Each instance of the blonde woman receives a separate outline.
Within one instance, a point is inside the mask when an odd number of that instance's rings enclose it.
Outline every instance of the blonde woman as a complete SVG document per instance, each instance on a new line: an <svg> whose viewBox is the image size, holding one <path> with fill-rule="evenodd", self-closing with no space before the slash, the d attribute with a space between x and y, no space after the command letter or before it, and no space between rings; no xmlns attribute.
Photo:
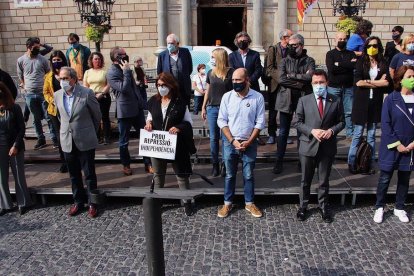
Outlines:
<svg viewBox="0 0 414 276"><path fill-rule="evenodd" d="M409 66L413 66L414 64L414 34L410 34L406 36L405 36L402 42L401 48L401 52L395 55L392 59L390 65L389 71L391 78L393 78L396 70L402 66L405 65Z"/></svg>
<svg viewBox="0 0 414 276"><path fill-rule="evenodd" d="M218 159L219 147L220 130L217 125L217 121L221 99L225 92L232 90L232 75L235 69L229 67L228 54L223 48L217 48L212 53L210 62L213 67L214 68L207 73L207 88L202 107L202 116L203 120L207 119L210 133L210 148L212 159L213 168L212 169L212 176L217 176L220 174L219 157Z"/></svg>

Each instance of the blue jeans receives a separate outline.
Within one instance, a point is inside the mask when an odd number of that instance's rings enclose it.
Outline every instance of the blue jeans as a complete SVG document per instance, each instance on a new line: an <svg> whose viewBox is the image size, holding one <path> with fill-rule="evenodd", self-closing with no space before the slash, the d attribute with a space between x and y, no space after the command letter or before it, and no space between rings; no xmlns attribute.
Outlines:
<svg viewBox="0 0 414 276"><path fill-rule="evenodd" d="M363 125L354 125L353 135L351 145L349 150L348 159L348 164L353 165L354 165L356 156L357 148L363 134L365 126ZM375 136L376 124L374 123L367 123L367 140L368 144L370 144L372 148L372 163L375 159Z"/></svg>
<svg viewBox="0 0 414 276"><path fill-rule="evenodd" d="M209 130L210 144L210 149L212 161L212 163L218 163L219 161L219 145L220 133L220 129L217 124L218 115L219 111L219 106L207 106L206 110Z"/></svg>
<svg viewBox="0 0 414 276"><path fill-rule="evenodd" d="M33 115L33 125L35 129L36 135L38 139L42 139L44 140L45 138L42 126L42 119L44 119L45 112L44 111L44 98L42 93L28 93L25 98L26 100L26 104Z"/></svg>
<svg viewBox="0 0 414 276"><path fill-rule="evenodd" d="M198 113L201 109L204 97L205 96L194 96L194 108L193 113L197 115Z"/></svg>
<svg viewBox="0 0 414 276"><path fill-rule="evenodd" d="M409 183L411 171L398 171L398 175L396 195L396 201L395 208L402 210L404 209L405 201L408 193L409 187ZM393 175L393 171L388 172L381 170L380 176L378 182L376 197L377 197L376 206L377 208L384 207L386 203L386 196L390 181Z"/></svg>
<svg viewBox="0 0 414 276"><path fill-rule="evenodd" d="M352 111L353 97L353 87L345 88L339 88L329 87L328 85L328 93L329 93L336 96L340 98L343 104L345 122L346 134L347 137L352 137L353 133L353 124L351 118Z"/></svg>
<svg viewBox="0 0 414 276"><path fill-rule="evenodd" d="M279 135L277 139L277 146L276 159L279 160L283 160L286 150L287 144L287 140L289 136L290 129L293 116L293 114L283 112L279 112L279 122L280 120L279 129ZM297 131L297 148L299 148L299 141L300 133L301 132Z"/></svg>
<svg viewBox="0 0 414 276"><path fill-rule="evenodd" d="M234 146L223 136L223 149L224 153L223 157L226 168L226 172L224 192L224 200L225 204L231 204L235 193L236 177L238 168L239 158L242 162L242 167L244 187L245 204L254 203L254 175L253 171L255 166L255 162L257 154L257 143L256 139L244 152L237 151Z"/></svg>

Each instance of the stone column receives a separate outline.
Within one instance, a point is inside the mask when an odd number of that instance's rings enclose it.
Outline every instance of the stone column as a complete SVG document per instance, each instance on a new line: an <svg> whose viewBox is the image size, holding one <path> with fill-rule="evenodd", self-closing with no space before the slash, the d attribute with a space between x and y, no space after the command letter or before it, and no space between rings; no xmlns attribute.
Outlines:
<svg viewBox="0 0 414 276"><path fill-rule="evenodd" d="M278 41L279 39L278 34L285 29L287 29L287 19L288 21L287 14L287 0L279 0L278 2L277 23L277 27L276 31L277 31L275 35L276 37L275 41Z"/></svg>
<svg viewBox="0 0 414 276"><path fill-rule="evenodd" d="M263 40L263 0L254 0L253 3L253 33L252 44L251 48L259 52L264 52L263 45L262 46Z"/></svg>
<svg viewBox="0 0 414 276"><path fill-rule="evenodd" d="M167 0L157 0L157 22L158 42L158 46L156 52L155 50L155 55L157 55L166 49L167 26Z"/></svg>
<svg viewBox="0 0 414 276"><path fill-rule="evenodd" d="M181 14L180 21L181 25L180 32L180 46L189 45L191 44L191 1L189 0L181 0L182 3L181 8Z"/></svg>

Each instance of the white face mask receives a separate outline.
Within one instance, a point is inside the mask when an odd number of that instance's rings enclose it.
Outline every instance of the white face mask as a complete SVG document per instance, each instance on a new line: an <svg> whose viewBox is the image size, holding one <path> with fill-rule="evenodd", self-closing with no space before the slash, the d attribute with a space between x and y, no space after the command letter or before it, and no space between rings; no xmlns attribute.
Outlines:
<svg viewBox="0 0 414 276"><path fill-rule="evenodd" d="M161 96L163 97L167 95L168 95L169 91L169 88L165 86L162 86L158 87L158 90Z"/></svg>
<svg viewBox="0 0 414 276"><path fill-rule="evenodd" d="M324 95L326 90L326 85L322 84L315 84L317 85L312 85L314 94L318 97L320 97Z"/></svg>
<svg viewBox="0 0 414 276"><path fill-rule="evenodd" d="M69 80L61 80L60 83L61 88L65 91L67 91L71 89L71 84L70 86Z"/></svg>

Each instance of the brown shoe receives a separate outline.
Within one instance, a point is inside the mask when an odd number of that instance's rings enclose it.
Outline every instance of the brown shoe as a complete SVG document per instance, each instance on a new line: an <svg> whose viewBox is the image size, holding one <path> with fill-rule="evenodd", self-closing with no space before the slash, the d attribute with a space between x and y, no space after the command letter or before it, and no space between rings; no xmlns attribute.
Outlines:
<svg viewBox="0 0 414 276"><path fill-rule="evenodd" d="M125 166L122 171L123 171L123 174L127 176L133 175L132 174L132 169L130 167L126 166Z"/></svg>
<svg viewBox="0 0 414 276"><path fill-rule="evenodd" d="M263 216L263 214L261 210L254 204L249 204L245 206L245 209L251 213L253 217L259 218Z"/></svg>
<svg viewBox="0 0 414 276"><path fill-rule="evenodd" d="M228 205L224 204L226 205L223 205L221 209L219 209L218 213L218 217L223 218L227 217L232 209L232 204Z"/></svg>
<svg viewBox="0 0 414 276"><path fill-rule="evenodd" d="M148 164L146 164L145 167L145 172L150 174L154 174L154 171L152 165Z"/></svg>
<svg viewBox="0 0 414 276"><path fill-rule="evenodd" d="M91 204L89 207L88 214L88 215L90 218L94 218L97 217L98 213L98 211L96 207L96 206Z"/></svg>
<svg viewBox="0 0 414 276"><path fill-rule="evenodd" d="M68 213L70 217L71 216L75 216L79 214L81 210L81 206L77 204L73 204L70 208Z"/></svg>

